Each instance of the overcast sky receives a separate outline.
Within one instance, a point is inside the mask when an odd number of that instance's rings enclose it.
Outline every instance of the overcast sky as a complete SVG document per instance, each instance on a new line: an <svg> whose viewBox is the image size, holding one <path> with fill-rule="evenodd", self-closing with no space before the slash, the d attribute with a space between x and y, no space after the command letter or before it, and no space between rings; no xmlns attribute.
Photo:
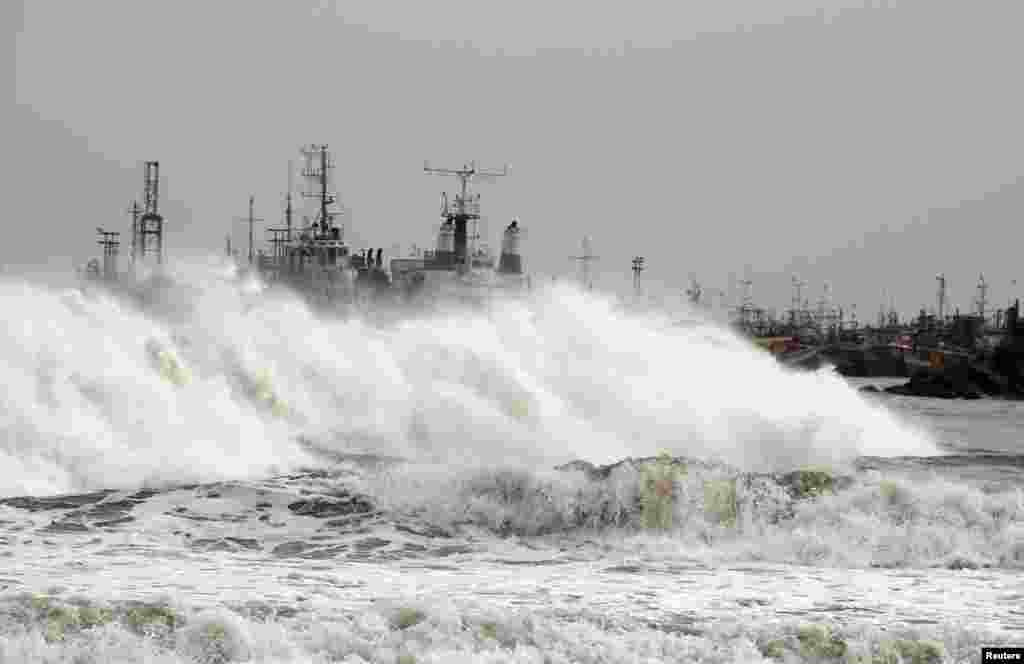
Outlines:
<svg viewBox="0 0 1024 664"><path fill-rule="evenodd" d="M840 304L856 304L861 318L874 317L886 289L905 314L935 302L936 272L946 272L954 304L968 308L979 272L984 272L996 304L1004 304L1017 271L1024 204L1020 27L1024 11L1022 2L761 0L692 2L299 0L256 2L225 0L4 0L2 23L16 31L14 66L6 65L3 123L4 234L0 260L8 266L45 263L62 270L95 254L95 226L127 230L126 208L141 187L143 159L160 160L165 183L168 242L172 250L220 249L230 229L242 243L245 225L232 222L255 193L257 214L278 223L289 163L302 143L328 142L337 157L336 181L350 218L346 234L355 246L432 245L440 191L456 183L422 173L423 159L454 166L473 158L488 166L512 165L511 177L480 187L491 238L516 214L528 230L525 256L531 271L568 275L582 235L592 235L603 287L628 288L632 255L647 257L646 281L681 293L693 272L708 286L729 289L731 275L752 277L756 298L768 307L788 307L792 273L808 282L807 293L816 299L828 279Z"/></svg>

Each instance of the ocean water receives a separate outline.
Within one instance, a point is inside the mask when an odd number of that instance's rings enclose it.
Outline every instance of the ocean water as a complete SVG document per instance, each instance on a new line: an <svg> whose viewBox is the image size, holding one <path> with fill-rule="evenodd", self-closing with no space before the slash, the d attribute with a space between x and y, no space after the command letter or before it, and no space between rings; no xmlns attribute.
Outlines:
<svg viewBox="0 0 1024 664"><path fill-rule="evenodd" d="M794 373L695 312L639 309L562 284L479 311L445 311L390 323L331 319L212 260L175 264L169 281L119 297L94 289L62 289L6 278L0 290L0 662L892 662L977 662L981 645L1024 644L1024 449L1017 433L1024 409L1006 401L945 402L866 394L832 372Z"/></svg>

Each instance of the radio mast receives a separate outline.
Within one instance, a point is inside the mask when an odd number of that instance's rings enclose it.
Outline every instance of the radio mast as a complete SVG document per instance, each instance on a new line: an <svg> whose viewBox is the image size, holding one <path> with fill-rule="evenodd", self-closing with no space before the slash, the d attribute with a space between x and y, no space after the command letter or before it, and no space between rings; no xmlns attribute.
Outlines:
<svg viewBox="0 0 1024 664"><path fill-rule="evenodd" d="M581 243L582 253L578 256L571 256L569 259L579 261L581 266L582 282L585 289L592 290L592 283L590 267L590 262L600 258L592 253L591 240L589 236L584 236Z"/></svg>

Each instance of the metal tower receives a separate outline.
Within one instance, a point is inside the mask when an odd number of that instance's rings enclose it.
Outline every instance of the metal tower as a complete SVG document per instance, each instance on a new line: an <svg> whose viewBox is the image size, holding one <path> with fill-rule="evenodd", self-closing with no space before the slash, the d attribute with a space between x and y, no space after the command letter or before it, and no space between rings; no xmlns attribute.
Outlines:
<svg viewBox="0 0 1024 664"><path fill-rule="evenodd" d="M570 257L571 260L575 260L580 262L581 270L581 280L584 287L589 291L593 287L590 268L590 262L600 258L592 253L591 240L589 236L584 236L581 243L582 251L580 255Z"/></svg>
<svg viewBox="0 0 1024 664"><path fill-rule="evenodd" d="M157 264L162 264L164 259L164 244L163 240L164 226L164 219L159 212L159 163L155 161L146 161L144 175L144 194L143 215L137 220L138 236L137 246L140 258L145 261L149 257L153 257Z"/></svg>
<svg viewBox="0 0 1024 664"><path fill-rule="evenodd" d="M940 274L935 277L939 284L937 298L938 302L937 317L939 323L944 322L944 318L947 290L947 282L944 274Z"/></svg>
<svg viewBox="0 0 1024 664"><path fill-rule="evenodd" d="M254 261L254 223L258 221L262 222L263 218L256 218L254 215L254 196L250 194L249 201L249 207L248 216L244 218L236 217L236 221L248 222L249 228L248 262L251 266Z"/></svg>
<svg viewBox="0 0 1024 664"><path fill-rule="evenodd" d="M987 299L987 294L989 287L984 278L982 273L979 277L979 281L977 286L978 296L976 300L978 316L983 320L985 319L988 300Z"/></svg>
<svg viewBox="0 0 1024 664"><path fill-rule="evenodd" d="M140 244L141 240L140 227L140 221L141 209L137 201L133 200L128 210L132 218L131 231L130 261L134 264L137 260L141 249Z"/></svg>
<svg viewBox="0 0 1024 664"><path fill-rule="evenodd" d="M742 293L739 308L739 317L741 326L746 328L753 323L752 318L755 310L752 292L753 281L749 278L745 278L739 282L742 287Z"/></svg>
<svg viewBox="0 0 1024 664"><path fill-rule="evenodd" d="M640 256L635 256L632 260L632 264L633 280L635 292L638 297L641 293L641 273L644 269L644 257Z"/></svg>
<svg viewBox="0 0 1024 664"><path fill-rule="evenodd" d="M294 188L294 181L293 183L294 169L291 161L289 163L289 169L288 190L286 196L285 218L286 226L286 233L285 242L292 242L293 215L292 194Z"/></svg>
<svg viewBox="0 0 1024 664"><path fill-rule="evenodd" d="M508 176L509 166L505 165L502 171L494 171L478 168L474 160L459 169L431 167L428 161L424 161L424 172L441 175L452 175L460 180L460 192L455 196L454 206L450 206L445 197L441 216L454 224L454 240L453 259L456 265L463 263L468 267L471 260L468 231L470 222L477 223L480 218L480 196L471 192L470 187L472 181L477 178L487 179L497 177Z"/></svg>
<svg viewBox="0 0 1024 664"><path fill-rule="evenodd" d="M798 278L795 274L791 277L792 281L793 291L791 306L791 324L795 329L799 326L803 324L803 318L802 314L803 306L802 290L806 283Z"/></svg>
<svg viewBox="0 0 1024 664"><path fill-rule="evenodd" d="M103 247L102 276L105 280L113 281L117 279L117 265L118 249L120 244L119 239L120 232L114 232L106 231L101 228L97 227L97 231L100 237L97 243Z"/></svg>
<svg viewBox="0 0 1024 664"><path fill-rule="evenodd" d="M294 212L292 195L294 190L293 176L294 172L293 162L289 161L289 169L288 188L285 198L284 218L285 226L281 228L268 228L264 230L271 235L269 242L273 249L273 265L280 269L284 267L288 260L288 247L293 241L293 225Z"/></svg>
<svg viewBox="0 0 1024 664"><path fill-rule="evenodd" d="M331 208L337 201L337 195L330 190L329 173L335 166L331 158L326 144L311 144L301 150L305 160L305 165L301 172L302 177L307 181L306 190L302 194L303 198L315 200L318 204L316 213L312 220L308 220L315 234L328 235L336 226L333 219L341 214Z"/></svg>

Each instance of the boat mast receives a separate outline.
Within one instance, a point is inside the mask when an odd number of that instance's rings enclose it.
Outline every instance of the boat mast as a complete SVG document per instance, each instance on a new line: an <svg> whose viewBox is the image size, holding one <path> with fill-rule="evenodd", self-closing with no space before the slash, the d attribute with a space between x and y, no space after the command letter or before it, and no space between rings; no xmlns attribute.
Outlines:
<svg viewBox="0 0 1024 664"><path fill-rule="evenodd" d="M319 206L318 215L314 222L314 226L319 225L320 232L326 234L335 227L334 218L339 214L330 210L330 206L336 203L337 197L329 188L329 172L334 166L329 157L328 144L306 146L302 151L306 159L306 166L301 173L310 183L315 185L315 190L302 193L305 198L317 199Z"/></svg>
<svg viewBox="0 0 1024 664"><path fill-rule="evenodd" d="M454 211L446 211L446 217L454 223L454 251L456 264L462 262L467 269L471 264L471 254L468 247L469 234L468 227L469 222L477 223L480 217L479 194L472 194L470 184L473 179L480 177L489 178L507 176L509 171L509 165L505 165L502 171L494 171L477 168L475 160L459 169L445 168L435 168L425 161L424 166L424 172L439 175L449 175L457 177L460 182L460 192L456 197Z"/></svg>
<svg viewBox="0 0 1024 664"><path fill-rule="evenodd" d="M570 259L580 262L581 267L583 287L588 291L593 289L590 266L590 262L598 259L599 257L592 254L591 237L585 236L582 240L581 244L582 252L580 256L571 256Z"/></svg>

